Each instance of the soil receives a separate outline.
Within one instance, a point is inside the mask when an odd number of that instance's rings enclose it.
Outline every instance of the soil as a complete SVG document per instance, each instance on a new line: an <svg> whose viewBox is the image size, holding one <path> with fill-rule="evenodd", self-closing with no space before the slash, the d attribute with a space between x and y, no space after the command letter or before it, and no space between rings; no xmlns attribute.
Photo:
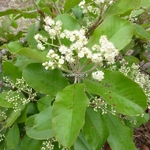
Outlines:
<svg viewBox="0 0 150 150"><path fill-rule="evenodd" d="M136 145L137 149L138 150L150 150L150 119L149 122L145 123L146 124L141 125L141 127L134 129L134 141ZM9 8L24 8L22 7L30 5L32 4L32 0L0 0L0 11L3 11ZM145 64L144 64L142 69L145 70L150 67L150 62L149 62ZM104 150L111 150L111 149L108 144L109 143L105 143L105 145L103 149ZM150 55L149 53L148 55ZM1 59L1 55L0 57Z"/></svg>

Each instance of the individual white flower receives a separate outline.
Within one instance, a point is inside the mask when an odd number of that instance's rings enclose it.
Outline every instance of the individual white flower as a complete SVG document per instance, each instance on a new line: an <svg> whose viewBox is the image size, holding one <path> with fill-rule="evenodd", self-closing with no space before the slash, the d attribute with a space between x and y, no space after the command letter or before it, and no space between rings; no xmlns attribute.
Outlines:
<svg viewBox="0 0 150 150"><path fill-rule="evenodd" d="M72 63L76 60L72 57L72 55L67 54L65 57L65 60L70 63Z"/></svg>
<svg viewBox="0 0 150 150"><path fill-rule="evenodd" d="M80 36L79 38L79 42L80 41L84 44L82 45L86 45L88 43L88 39L84 36Z"/></svg>
<svg viewBox="0 0 150 150"><path fill-rule="evenodd" d="M80 50L84 45L83 45L82 41L78 41L73 44L76 50Z"/></svg>
<svg viewBox="0 0 150 150"><path fill-rule="evenodd" d="M104 77L104 72L100 71L95 71L97 72L92 72L92 78L99 81L102 81Z"/></svg>
<svg viewBox="0 0 150 150"><path fill-rule="evenodd" d="M88 11L91 12L92 12L93 8L92 6L87 6Z"/></svg>
<svg viewBox="0 0 150 150"><path fill-rule="evenodd" d="M95 51L99 52L100 50L100 45L95 44L95 45L92 46L92 50Z"/></svg>
<svg viewBox="0 0 150 150"><path fill-rule="evenodd" d="M64 65L64 59L60 58L58 62L58 63L62 65L63 63Z"/></svg>
<svg viewBox="0 0 150 150"><path fill-rule="evenodd" d="M97 63L101 63L103 59L102 58L101 54L99 53L95 53L93 54L91 60L92 58L92 62Z"/></svg>
<svg viewBox="0 0 150 150"><path fill-rule="evenodd" d="M85 4L85 0L82 0L79 4L80 7L83 8Z"/></svg>
<svg viewBox="0 0 150 150"><path fill-rule="evenodd" d="M50 49L47 55L48 58L51 58L51 54L52 56L54 54L54 50Z"/></svg>
<svg viewBox="0 0 150 150"><path fill-rule="evenodd" d="M94 0L94 1L98 6L100 3L104 3L106 1L104 0Z"/></svg>
<svg viewBox="0 0 150 150"><path fill-rule="evenodd" d="M56 35L57 35L57 31L54 29L50 29L48 32L50 36L51 39L55 39Z"/></svg>
<svg viewBox="0 0 150 150"><path fill-rule="evenodd" d="M81 50L78 54L79 59L80 58L83 58L85 53L82 51Z"/></svg>
<svg viewBox="0 0 150 150"><path fill-rule="evenodd" d="M41 50L45 50L45 47L41 44L43 43L38 43L37 48Z"/></svg>
<svg viewBox="0 0 150 150"><path fill-rule="evenodd" d="M57 21L54 27L54 30L58 31L57 32L57 33L61 33L60 32L62 28L62 22L61 21Z"/></svg>
<svg viewBox="0 0 150 150"><path fill-rule="evenodd" d="M55 24L54 20L48 16L46 17L45 17L44 21L47 25L51 26Z"/></svg>
<svg viewBox="0 0 150 150"><path fill-rule="evenodd" d="M48 39L40 34L36 34L34 37L34 39L38 42L42 42L40 41L46 42L47 40Z"/></svg>
<svg viewBox="0 0 150 150"><path fill-rule="evenodd" d="M58 27L61 27L62 26L62 22L60 21L56 21L56 24L54 24Z"/></svg>
<svg viewBox="0 0 150 150"><path fill-rule="evenodd" d="M60 39L61 37L62 39L65 38L65 33L63 31L60 35Z"/></svg>
<svg viewBox="0 0 150 150"><path fill-rule="evenodd" d="M72 42L75 41L75 36L73 35L71 35L69 40Z"/></svg>
<svg viewBox="0 0 150 150"><path fill-rule="evenodd" d="M115 59L115 55L112 54L114 53L108 54L110 53L106 53L105 55L104 53L105 60L109 61L106 63L110 64L114 64L115 60L114 57Z"/></svg>
<svg viewBox="0 0 150 150"><path fill-rule="evenodd" d="M64 45L62 45L59 47L59 51L61 54L65 54L70 52L69 48Z"/></svg>
<svg viewBox="0 0 150 150"><path fill-rule="evenodd" d="M45 31L50 32L48 31L52 28L50 26L46 25L44 27Z"/></svg>

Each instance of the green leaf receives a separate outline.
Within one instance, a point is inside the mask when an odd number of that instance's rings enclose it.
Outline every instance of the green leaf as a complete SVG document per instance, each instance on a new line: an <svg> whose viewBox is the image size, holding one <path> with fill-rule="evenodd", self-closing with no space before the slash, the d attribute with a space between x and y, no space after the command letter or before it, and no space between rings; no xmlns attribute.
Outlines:
<svg viewBox="0 0 150 150"><path fill-rule="evenodd" d="M59 70L45 70L45 69L42 65L38 63L33 63L35 64L29 64L23 71L23 76L26 82L33 88L37 91L43 93L43 94L54 95L60 90L61 90L66 86L68 85L68 81L62 75L61 71Z"/></svg>
<svg viewBox="0 0 150 150"><path fill-rule="evenodd" d="M141 5L141 0L119 0L113 4L105 13L104 16L106 17L107 15L107 17L111 15L117 15L115 14L119 15L117 14L123 14L127 12L131 11L135 9L138 9Z"/></svg>
<svg viewBox="0 0 150 150"><path fill-rule="evenodd" d="M11 26L16 29L18 28L18 25L16 20L12 20L11 22Z"/></svg>
<svg viewBox="0 0 150 150"><path fill-rule="evenodd" d="M83 85L85 84L74 84L69 86L68 86L61 91L58 92L56 96L56 99L53 105L52 114L52 127L56 138L59 142L62 145L66 147L71 147L74 142L76 139L80 131L80 130L84 124L84 119L86 107L88 106L88 99L84 91L85 86Z"/></svg>
<svg viewBox="0 0 150 150"><path fill-rule="evenodd" d="M42 63L48 60L46 56L47 54L47 52L45 51L41 51L33 49L27 48L23 48L19 50L21 51L18 52L18 54L23 55L27 57Z"/></svg>
<svg viewBox="0 0 150 150"><path fill-rule="evenodd" d="M77 5L82 1L80 0L67 0L65 1L64 10L65 12L69 11L69 10Z"/></svg>
<svg viewBox="0 0 150 150"><path fill-rule="evenodd" d="M17 58L15 62L14 61L14 65L22 69L24 69L28 64L33 63L37 63L37 61L26 57L26 56L21 55L17 55Z"/></svg>
<svg viewBox="0 0 150 150"><path fill-rule="evenodd" d="M51 106L51 104L54 99L54 97L49 96L46 96L42 97L42 98L38 100L37 105L39 111L41 111L45 109L50 106Z"/></svg>
<svg viewBox="0 0 150 150"><path fill-rule="evenodd" d="M136 150L135 143L134 145L133 138L133 134L132 129L131 129L127 127L119 120L118 116L112 115L110 113L106 115L104 115L104 120L105 118L106 125L109 131L109 136L107 140L110 146L113 150Z"/></svg>
<svg viewBox="0 0 150 150"><path fill-rule="evenodd" d="M33 24L29 27L27 35L27 41L29 45L30 48L37 48L37 43L35 39L34 38L36 32L36 28L37 28L35 24Z"/></svg>
<svg viewBox="0 0 150 150"><path fill-rule="evenodd" d="M85 138L89 144L92 148L92 150L96 150L101 149L105 142L108 136L108 131L106 127L106 125L103 119L102 115L100 111L96 112L92 109L94 108L88 108L86 112L85 123L84 127L83 128L83 133Z"/></svg>
<svg viewBox="0 0 150 150"><path fill-rule="evenodd" d="M82 133L80 133L74 144L74 150L92 150L92 149L87 142L84 137Z"/></svg>
<svg viewBox="0 0 150 150"><path fill-rule="evenodd" d="M98 27L94 32L90 39L89 44L91 46L95 44L99 44L99 42L100 36L105 35L107 36L108 40L112 42L116 48L120 50L124 48L131 40L133 35L133 29L131 25L128 21L124 20L117 16L111 16L107 18L106 18L103 23L98 26Z"/></svg>
<svg viewBox="0 0 150 150"><path fill-rule="evenodd" d="M8 94L8 92L2 92L4 93L0 93L0 106L6 108L12 108L14 105L6 100L6 98Z"/></svg>
<svg viewBox="0 0 150 150"><path fill-rule="evenodd" d="M28 104L25 108L25 109L22 110L21 115L17 118L16 123L21 123L25 122L27 118L27 114L29 107L29 106Z"/></svg>
<svg viewBox="0 0 150 150"><path fill-rule="evenodd" d="M134 23L135 24L132 24L133 28L134 26L135 34L145 39L150 40L150 35L143 27L139 25Z"/></svg>
<svg viewBox="0 0 150 150"><path fill-rule="evenodd" d="M142 114L146 108L147 102L147 98L144 93L140 86L136 83L132 81L132 80L125 76L121 73L117 71L105 70L104 69L105 78L99 84L99 82L95 80L85 79L84 81L86 85L87 91L93 94L96 94L102 97L106 102L112 106L119 112L123 114L131 116L135 116L138 114Z"/></svg>
<svg viewBox="0 0 150 150"><path fill-rule="evenodd" d="M11 23L10 19L7 18L7 16L1 23L2 29L4 32L9 32L10 31L10 27Z"/></svg>
<svg viewBox="0 0 150 150"><path fill-rule="evenodd" d="M12 149L16 149L17 145L19 141L20 135L18 127L15 123L8 132L7 136L6 134L6 139L7 147Z"/></svg>
<svg viewBox="0 0 150 150"><path fill-rule="evenodd" d="M146 9L150 8L150 0L142 0L142 2L141 6Z"/></svg>
<svg viewBox="0 0 150 150"><path fill-rule="evenodd" d="M34 139L42 140L43 139L48 139L53 137L53 135L51 127L51 107L49 107L45 109L38 114L33 116L29 117L26 122L26 134L30 137Z"/></svg>
<svg viewBox="0 0 150 150"><path fill-rule="evenodd" d="M18 51L22 48L22 44L18 41L15 41L8 43L8 49L10 52L10 53L14 54L18 52L20 52Z"/></svg>
<svg viewBox="0 0 150 150"><path fill-rule="evenodd" d="M22 78L22 72L19 67L15 66L14 65L14 64L8 61L4 61L6 62L3 62L3 69L5 73L5 75L9 75L12 80L15 81L16 81L17 78Z"/></svg>
<svg viewBox="0 0 150 150"><path fill-rule="evenodd" d="M7 121L6 119L6 123L5 128L7 128L11 126L17 119L20 115L21 114L21 110L23 110L24 108L24 106L23 106L20 108L22 109L18 111L14 112L16 111L12 111L10 115L9 114Z"/></svg>
<svg viewBox="0 0 150 150"><path fill-rule="evenodd" d="M137 57L131 56L124 56L123 59L127 62L132 65L133 63L138 64L140 63L140 61Z"/></svg>
<svg viewBox="0 0 150 150"><path fill-rule="evenodd" d="M55 18L56 21L59 20L62 22L62 28L64 29L73 30L80 29L81 28L77 20L72 17L68 14L62 14L58 16Z"/></svg>
<svg viewBox="0 0 150 150"><path fill-rule="evenodd" d="M19 17L23 16L25 18L37 18L37 13L38 15L37 11L31 11L33 12L29 11L23 11L16 9L8 9L4 11L1 11L0 14L0 18L2 16L11 15L9 14L14 14L19 15Z"/></svg>
<svg viewBox="0 0 150 150"><path fill-rule="evenodd" d="M84 15L82 10L81 7L77 6L73 8L72 7L72 11L74 15L76 18L76 19L81 20L83 18L83 14Z"/></svg>
<svg viewBox="0 0 150 150"><path fill-rule="evenodd" d="M37 140L29 138L27 135L25 135L22 140L21 143L21 150L41 150L42 142L42 140Z"/></svg>

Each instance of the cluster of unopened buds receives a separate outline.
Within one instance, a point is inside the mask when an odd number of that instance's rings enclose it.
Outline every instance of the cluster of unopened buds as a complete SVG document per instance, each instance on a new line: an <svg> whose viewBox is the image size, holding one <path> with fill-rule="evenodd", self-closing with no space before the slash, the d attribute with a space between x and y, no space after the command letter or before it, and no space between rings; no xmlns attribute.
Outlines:
<svg viewBox="0 0 150 150"><path fill-rule="evenodd" d="M49 35L50 40L51 39L52 43L47 43L48 39L45 37L39 34L35 35L35 38L38 43L39 44L37 45L42 44L39 49L43 50L46 45L51 47L47 54L47 58L49 58L49 61L43 63L43 66L45 66L45 69L53 69L58 68L65 72L69 73L70 74L84 74L89 73L95 70L97 71L92 73L92 77L97 80L100 81L104 78L104 74L101 70L96 70L97 68L98 66L102 67L104 62L108 64L112 64L115 62L115 58L118 54L118 51L110 41L108 41L107 37L104 35L100 37L99 42L98 44L94 44L91 48L89 48L88 43L88 39L85 35L85 31L82 27L80 30L75 30L71 31L66 29L62 30L62 22L60 21L55 21L51 18L50 17L46 17L44 21L45 21L45 30ZM83 71L89 62L93 64L93 68L92 66L90 70ZM58 43L57 45L53 44L53 39L58 39ZM84 63L84 64L80 62L84 59L88 60ZM68 41L66 46L63 42L65 40Z"/></svg>
<svg viewBox="0 0 150 150"><path fill-rule="evenodd" d="M95 110L97 112L99 108L102 112L102 114L107 114L107 105L106 101L99 97L95 97L93 101L91 102L91 106L95 107L94 108L94 112Z"/></svg>
<svg viewBox="0 0 150 150"><path fill-rule="evenodd" d="M44 140L42 144L41 150L54 150L55 146L54 143L58 141L54 138L52 138L50 139ZM67 148L63 146L62 146L58 143L59 150L61 148L63 150L68 150L68 148Z"/></svg>
<svg viewBox="0 0 150 150"><path fill-rule="evenodd" d="M50 139L43 141L42 145L43 145L41 149L42 150L53 150L54 149L54 145L53 142L55 142L55 139L51 138L53 139Z"/></svg>
<svg viewBox="0 0 150 150"><path fill-rule="evenodd" d="M5 135L0 133L0 142L2 142L5 137Z"/></svg>
<svg viewBox="0 0 150 150"><path fill-rule="evenodd" d="M33 93L32 88L28 86L28 85L23 78L21 79L17 78L16 81L17 82L14 82L9 78L7 76L3 77L3 79L5 83L5 85L12 88L13 89L17 89L14 93L14 90L9 90L7 93L6 99L8 102L13 104L13 108L15 112L20 111L21 109L21 107L19 106L25 105L31 101L34 100L35 96L36 98L36 93ZM27 94L28 94L28 98L24 97L25 96L21 93L23 92Z"/></svg>
<svg viewBox="0 0 150 150"><path fill-rule="evenodd" d="M149 110L150 108L150 82L149 75L147 75L143 73L141 73L140 68L140 66L139 65L134 63L130 66L128 66L128 63L124 60L121 61L121 66L119 70L121 72L126 76L127 76L140 85L148 99L148 105L147 103Z"/></svg>

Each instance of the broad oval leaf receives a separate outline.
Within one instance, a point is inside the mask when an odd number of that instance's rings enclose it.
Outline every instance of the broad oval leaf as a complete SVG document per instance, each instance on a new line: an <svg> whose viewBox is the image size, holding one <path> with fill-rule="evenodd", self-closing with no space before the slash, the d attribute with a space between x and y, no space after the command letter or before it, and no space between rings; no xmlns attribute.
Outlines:
<svg viewBox="0 0 150 150"><path fill-rule="evenodd" d="M12 149L16 149L17 145L19 141L20 135L19 130L17 124L14 124L10 129L8 132L7 136L6 134L6 139L7 147Z"/></svg>
<svg viewBox="0 0 150 150"><path fill-rule="evenodd" d="M51 107L49 107L47 108L39 113L40 114L34 115L32 116L27 119L26 124L26 134L30 137L34 139L38 139L39 140L52 138L53 136L51 124Z"/></svg>
<svg viewBox="0 0 150 150"><path fill-rule="evenodd" d="M107 140L109 144L112 149L113 150L136 150L135 143L134 145L133 138L133 133L132 129L131 129L126 126L119 120L118 116L113 115L109 113L110 114L104 115L104 119L106 123L106 125L109 131L109 136Z"/></svg>
<svg viewBox="0 0 150 150"><path fill-rule="evenodd" d="M17 78L22 78L22 72L19 67L16 66L12 63L8 61L4 61L6 62L3 62L3 69L5 73L5 75L11 76L10 77L11 79L15 81L16 81Z"/></svg>
<svg viewBox="0 0 150 150"><path fill-rule="evenodd" d="M11 126L17 119L21 114L21 111L26 107L24 105L20 107L20 110L16 111L17 112L13 111L11 112L6 121L5 128L7 128Z"/></svg>
<svg viewBox="0 0 150 150"><path fill-rule="evenodd" d="M18 50L18 54L25 56L29 58L38 61L36 62L41 62L42 63L48 60L47 56L46 58L47 52L45 51L40 51L35 49L27 48L21 48L19 52Z"/></svg>
<svg viewBox="0 0 150 150"><path fill-rule="evenodd" d="M114 107L117 111L123 114L131 116L135 116L138 114L142 114L146 108L147 104L147 98L144 93L140 86L136 83L121 73L117 71L105 70L104 72L105 76L102 82L94 81L96 80L85 79L84 81L86 85L87 91L93 94L96 94L100 96L105 99L107 103Z"/></svg>
<svg viewBox="0 0 150 150"><path fill-rule="evenodd" d="M65 12L69 11L69 10L77 5L82 1L80 0L67 0L65 1L64 10Z"/></svg>
<svg viewBox="0 0 150 150"><path fill-rule="evenodd" d="M42 97L42 98L38 100L37 105L38 110L41 111L45 109L50 106L51 106L51 104L54 99L54 97L49 96L46 96Z"/></svg>
<svg viewBox="0 0 150 150"><path fill-rule="evenodd" d="M27 135L25 135L22 140L21 143L21 150L35 150L33 149L37 150L41 150L42 142L42 140L37 140L29 138Z"/></svg>
<svg viewBox="0 0 150 150"><path fill-rule="evenodd" d="M139 25L134 23L134 24L131 25L135 28L134 29L136 34L141 37L145 39L150 40L150 33L147 32L143 27Z"/></svg>
<svg viewBox="0 0 150 150"><path fill-rule="evenodd" d="M8 49L10 52L10 53L14 54L18 52L22 47L22 46L21 42L17 41L13 41L13 42L8 43Z"/></svg>
<svg viewBox="0 0 150 150"><path fill-rule="evenodd" d="M150 8L150 0L142 0L142 2L141 6L146 9Z"/></svg>
<svg viewBox="0 0 150 150"><path fill-rule="evenodd" d="M35 63L27 65L23 71L23 77L28 84L29 85L37 91L43 93L43 94L54 95L60 90L62 90L66 85L67 87L68 83L67 79L63 77L61 71L59 70L45 70L45 68L41 65L43 64L38 63Z"/></svg>
<svg viewBox="0 0 150 150"><path fill-rule="evenodd" d="M92 148L90 147L88 143L85 139L81 131L80 133L74 144L74 150L92 150Z"/></svg>
<svg viewBox="0 0 150 150"><path fill-rule="evenodd" d="M69 15L70 14L62 14L58 16L55 18L56 21L59 20L62 22L62 27L63 29L72 30L80 29L81 28L77 20Z"/></svg>
<svg viewBox="0 0 150 150"><path fill-rule="evenodd" d="M85 86L86 85L78 83L80 84L75 84L68 86L61 91L58 92L56 96L56 99L53 106L52 113L52 126L54 133L54 135L61 145L65 146L66 147L71 147L76 139L80 131L80 130L84 124L84 121L85 111L88 105L88 99L84 91Z"/></svg>
<svg viewBox="0 0 150 150"><path fill-rule="evenodd" d="M90 39L89 44L90 47L94 45L95 44L99 44L99 42L100 36L105 35L107 36L108 40L112 42L117 49L120 50L124 48L131 40L133 35L133 29L130 23L126 20L124 20L117 16L110 16L104 20L102 24L100 24L94 32Z"/></svg>
<svg viewBox="0 0 150 150"><path fill-rule="evenodd" d="M102 115L100 111L96 112L92 109L94 108L88 108L86 112L85 123L85 124L83 128L83 133L85 138L89 144L92 148L92 150L96 150L101 149L105 142L108 136L108 131Z"/></svg>
<svg viewBox="0 0 150 150"><path fill-rule="evenodd" d="M138 9L141 5L141 0L119 0L113 4L105 13L104 16L106 17L107 15L107 17L111 15L122 14L126 13L127 12L131 11L135 9Z"/></svg>

